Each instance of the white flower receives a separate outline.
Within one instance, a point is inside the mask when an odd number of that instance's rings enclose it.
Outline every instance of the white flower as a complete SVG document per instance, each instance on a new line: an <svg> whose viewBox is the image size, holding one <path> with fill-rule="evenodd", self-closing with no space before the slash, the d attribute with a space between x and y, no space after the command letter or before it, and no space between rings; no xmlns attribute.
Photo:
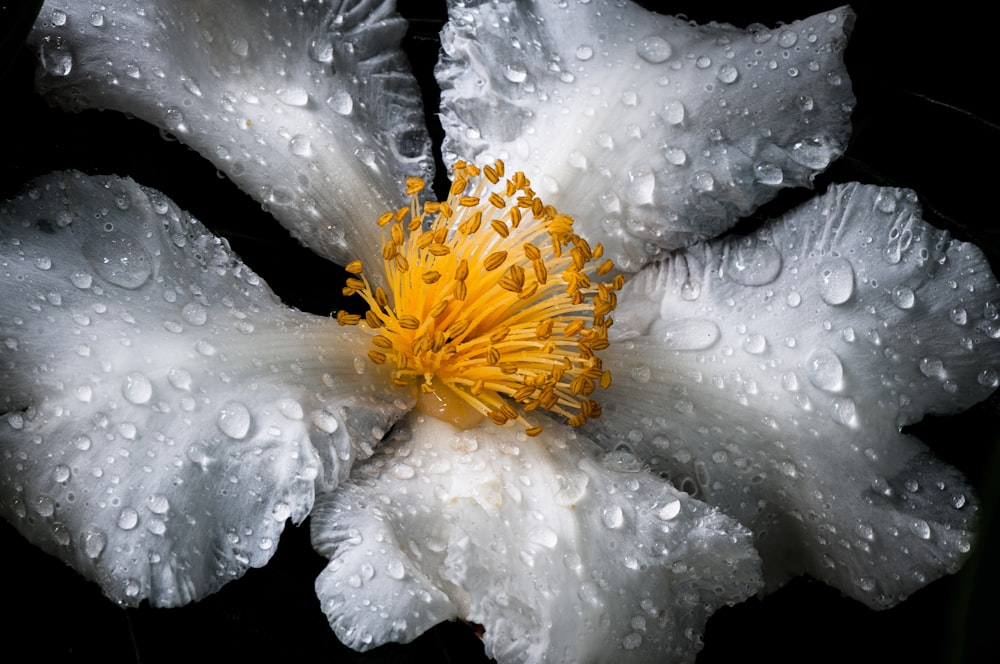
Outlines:
<svg viewBox="0 0 1000 664"><path fill-rule="evenodd" d="M872 606L889 606L962 562L976 501L960 474L928 456L922 444L896 430L930 412L955 412L988 395L997 382L997 286L980 251L925 226L908 191L841 185L747 237L711 241L669 256L663 252L721 232L784 186L806 184L844 148L853 101L839 61L848 14L841 10L775 30L700 28L597 0L568 7L540 3L524 14L503 3L452 7L439 74L444 91L445 159L503 160L529 175L542 200L576 217L579 232L628 272L657 256L621 290L603 361L615 378L601 398L605 414L575 431L533 411L514 427L481 424L465 432L414 412L412 390L392 386L392 365L371 363L372 333L287 308L218 240L164 196L123 179L51 175L2 208L1 396L4 412L0 509L29 539L73 565L119 603L172 606L201 597L272 557L283 522L312 516L313 543L331 561L316 583L322 606L338 636L356 649L413 638L440 621L457 618L484 625L487 653L502 661L693 658L706 616L760 588L759 551L766 591L805 571ZM416 90L394 45L404 26L384 5L364 2L345 7L94 6L44 7L33 38L45 71L39 83L64 105L120 108L157 124L207 156L316 251L341 263L360 258L373 287L386 283L378 215L403 203L403 176L431 172Z"/></svg>

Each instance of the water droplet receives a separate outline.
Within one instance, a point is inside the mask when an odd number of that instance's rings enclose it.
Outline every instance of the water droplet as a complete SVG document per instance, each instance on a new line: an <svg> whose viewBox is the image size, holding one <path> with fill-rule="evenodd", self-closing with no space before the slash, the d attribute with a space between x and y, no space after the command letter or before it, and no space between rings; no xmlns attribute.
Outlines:
<svg viewBox="0 0 1000 664"><path fill-rule="evenodd" d="M782 266L782 259L780 253L773 245L757 236L747 236L728 243L725 254L724 263L725 274L738 283L750 286L760 286L773 282L781 272Z"/></svg>
<svg viewBox="0 0 1000 664"><path fill-rule="evenodd" d="M289 106L300 107L307 105L309 101L309 96L306 90L297 86L292 86L277 90L276 95L281 102Z"/></svg>
<svg viewBox="0 0 1000 664"><path fill-rule="evenodd" d="M922 374L929 378L934 378L939 380L943 380L947 377L947 373L944 367L943 361L937 357L929 356L921 359L919 363L919 368Z"/></svg>
<svg viewBox="0 0 1000 664"><path fill-rule="evenodd" d="M616 529L621 528L624 524L624 515L622 510L619 506L614 505L610 506L606 506L601 509L601 519L603 524L610 529Z"/></svg>
<svg viewBox="0 0 1000 664"><path fill-rule="evenodd" d="M830 392L837 392L843 388L843 366L839 358L832 350L825 348L820 348L812 353L807 362L807 372L811 383L818 388Z"/></svg>
<svg viewBox="0 0 1000 664"><path fill-rule="evenodd" d="M640 58L654 64L658 64L664 62L670 58L672 53L672 46L665 40L656 36L649 36L639 40L636 46L636 51Z"/></svg>
<svg viewBox="0 0 1000 664"><path fill-rule="evenodd" d="M391 578L398 580L402 580L405 576L405 568L402 562L398 558L393 558L386 563L385 570L387 575Z"/></svg>
<svg viewBox="0 0 1000 664"><path fill-rule="evenodd" d="M661 115L666 123L672 125L677 125L683 123L685 116L685 107L681 101L675 99L665 103L661 112Z"/></svg>
<svg viewBox="0 0 1000 664"><path fill-rule="evenodd" d="M955 307L950 312L950 320L957 325L963 326L967 324L968 320L968 315L966 310L962 307Z"/></svg>
<svg viewBox="0 0 1000 664"><path fill-rule="evenodd" d="M85 555L92 559L97 559L105 549L107 544L107 537L103 531L95 527L90 527L84 531L81 537L81 544Z"/></svg>
<svg viewBox="0 0 1000 664"><path fill-rule="evenodd" d="M820 297L830 305L838 305L846 303L853 295L855 277L853 267L845 258L835 258L823 263L816 272Z"/></svg>
<svg viewBox="0 0 1000 664"><path fill-rule="evenodd" d="M915 300L914 292L910 288L903 286L896 286L892 292L892 300L894 305L901 309L906 310L910 309L914 306Z"/></svg>
<svg viewBox="0 0 1000 664"><path fill-rule="evenodd" d="M980 385L991 388L997 387L1000 383L1000 374L998 374L997 370L990 368L981 370L977 376L977 381Z"/></svg>
<svg viewBox="0 0 1000 664"><path fill-rule="evenodd" d="M87 451L91 448L92 442L91 438L84 434L80 434L72 439L72 443L75 448L81 451Z"/></svg>
<svg viewBox="0 0 1000 664"><path fill-rule="evenodd" d="M46 518L52 516L55 510L55 500L50 496L42 493L35 498L33 506L35 511L41 516Z"/></svg>
<svg viewBox="0 0 1000 664"><path fill-rule="evenodd" d="M678 350L689 351L704 350L713 346L721 336L721 332L716 324L712 320L688 318L670 321L664 325L661 339L666 350Z"/></svg>
<svg viewBox="0 0 1000 664"><path fill-rule="evenodd" d="M685 164L687 160L687 155L683 149L679 147L674 147L670 146L665 148L663 152L664 156L668 162L676 166L681 166Z"/></svg>
<svg viewBox="0 0 1000 664"><path fill-rule="evenodd" d="M112 228L99 235L93 235L87 238L82 247L83 254L99 276L110 283L126 289L137 289L147 281L152 273L152 262L146 250L138 241L116 229Z"/></svg>
<svg viewBox="0 0 1000 664"><path fill-rule="evenodd" d="M593 48L587 45L580 45L575 52L577 59L584 61L590 60L594 54Z"/></svg>
<svg viewBox="0 0 1000 664"><path fill-rule="evenodd" d="M149 509L152 513L162 515L167 513L169 509L169 502L165 495L154 495L149 497L148 504Z"/></svg>
<svg viewBox="0 0 1000 664"><path fill-rule="evenodd" d="M766 338L759 334L753 334L748 336L743 340L742 347L745 352L752 354L761 354L765 352L767 348Z"/></svg>
<svg viewBox="0 0 1000 664"><path fill-rule="evenodd" d="M88 289L92 285L93 279L90 274L82 272L75 272L70 277L70 281L74 286L83 290Z"/></svg>
<svg viewBox="0 0 1000 664"><path fill-rule="evenodd" d="M51 13L50 20L52 25L58 27L65 26L67 19L67 14L63 11L58 9L54 9Z"/></svg>
<svg viewBox="0 0 1000 664"><path fill-rule="evenodd" d="M327 103L337 114L345 116L352 114L353 109L353 98L346 90L338 89L327 99Z"/></svg>
<svg viewBox="0 0 1000 664"><path fill-rule="evenodd" d="M288 398L283 398L277 404L280 413L289 420L297 421L302 420L304 416L304 412L300 403L294 399Z"/></svg>
<svg viewBox="0 0 1000 664"><path fill-rule="evenodd" d="M133 507L124 507L121 511L118 517L117 524L122 530L130 530L135 528L139 520L138 512Z"/></svg>
<svg viewBox="0 0 1000 664"><path fill-rule="evenodd" d="M71 472L69 467L63 464L59 464L54 468L52 476L54 481L60 483L66 482L70 478Z"/></svg>
<svg viewBox="0 0 1000 664"><path fill-rule="evenodd" d="M317 429L326 433L333 434L339 427L339 422L333 414L325 410L313 412L312 422Z"/></svg>
<svg viewBox="0 0 1000 664"><path fill-rule="evenodd" d="M124 397L131 403L138 405L146 404L151 399L152 393L152 384L146 376L138 372L130 372L124 379L122 385L122 392Z"/></svg>
<svg viewBox="0 0 1000 664"><path fill-rule="evenodd" d="M784 30L779 33L777 43L783 48L789 48L793 46L797 43L798 39L797 33L791 30Z"/></svg>
<svg viewBox="0 0 1000 664"><path fill-rule="evenodd" d="M631 368L630 374L633 380L640 383L646 383L650 380L651 374L651 368L647 365L642 365Z"/></svg>
<svg viewBox="0 0 1000 664"><path fill-rule="evenodd" d="M763 184L775 186L780 185L783 181L783 170L778 166L769 162L758 162L754 167L755 178Z"/></svg>
<svg viewBox="0 0 1000 664"><path fill-rule="evenodd" d="M625 192L627 199L632 203L636 205L649 205L653 203L653 195L655 187L655 176L651 173L638 172L640 173L630 173L630 179Z"/></svg>
<svg viewBox="0 0 1000 664"><path fill-rule="evenodd" d="M716 74L719 81L726 84L730 84L736 81L739 75L739 73L736 67L728 63L727 63L720 66Z"/></svg>
<svg viewBox="0 0 1000 664"><path fill-rule="evenodd" d="M708 192L714 190L715 183L714 176L708 171L702 170L695 173L692 179L692 187L697 191Z"/></svg>
<svg viewBox="0 0 1000 664"><path fill-rule="evenodd" d="M792 147L790 155L796 162L812 169L821 170L827 167L835 155L835 151L826 139L818 136L795 143Z"/></svg>
<svg viewBox="0 0 1000 664"><path fill-rule="evenodd" d="M527 73L523 64L514 62L516 63L511 63L506 66L503 73L506 79L514 83L521 83L525 81L527 77Z"/></svg>
<svg viewBox="0 0 1000 664"><path fill-rule="evenodd" d="M308 50L309 57L315 61L320 63L327 64L333 61L334 48L331 40L327 38L314 39L310 42Z"/></svg>
<svg viewBox="0 0 1000 664"><path fill-rule="evenodd" d="M556 532L549 528L544 526L539 526L530 530L528 534L528 538L531 542L545 547L551 549L555 547L558 543L558 536Z"/></svg>
<svg viewBox="0 0 1000 664"><path fill-rule="evenodd" d="M852 428L858 425L856 404L851 398L843 397L834 400L831 407L831 414L834 420L839 423Z"/></svg>
<svg viewBox="0 0 1000 664"><path fill-rule="evenodd" d="M674 498L670 500L657 512L657 516L659 519L667 521L676 518L679 514L681 510L681 504L679 499Z"/></svg>
<svg viewBox="0 0 1000 664"><path fill-rule="evenodd" d="M199 303L193 302L188 302L182 309L182 316L187 323L194 326L202 326L207 320L207 309Z"/></svg>
<svg viewBox="0 0 1000 664"><path fill-rule="evenodd" d="M40 48L40 58L44 71L52 76L61 77L68 76L71 72L74 64L72 53L68 46L60 36L50 41L42 41Z"/></svg>
<svg viewBox="0 0 1000 664"><path fill-rule="evenodd" d="M251 416L249 410L245 404L235 401L228 401L220 410L217 418L216 423L220 431L227 436L236 440L241 440L247 436L251 425Z"/></svg>
<svg viewBox="0 0 1000 664"><path fill-rule="evenodd" d="M633 632L629 632L622 641L622 647L626 650L634 650L642 645L642 635Z"/></svg>
<svg viewBox="0 0 1000 664"><path fill-rule="evenodd" d="M921 539L928 540L931 536L931 530L929 525L924 519L914 519L910 524L910 530Z"/></svg>
<svg viewBox="0 0 1000 664"><path fill-rule="evenodd" d="M304 134L298 134L289 139L289 150L295 155L303 157L308 157L313 154L310 140Z"/></svg>

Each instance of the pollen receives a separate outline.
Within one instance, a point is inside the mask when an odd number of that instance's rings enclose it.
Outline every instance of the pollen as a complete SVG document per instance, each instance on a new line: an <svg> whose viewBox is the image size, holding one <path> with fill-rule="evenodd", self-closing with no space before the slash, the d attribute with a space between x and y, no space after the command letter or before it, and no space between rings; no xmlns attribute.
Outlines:
<svg viewBox="0 0 1000 664"><path fill-rule="evenodd" d="M593 246L573 232L574 219L541 202L521 171L507 179L502 160L481 169L465 162L456 163L447 202L422 202L423 180L411 177L404 182L410 205L382 215L377 221L383 232L382 258L387 288L372 287L359 260L349 263L345 295L359 295L370 308L365 315L338 314L341 324L363 324L375 330L369 361L391 367L393 384L412 385L431 414L472 427L482 416L500 426L516 420L530 437L542 431L530 414L537 409L550 411L577 427L602 413L592 393L611 384L611 374L603 368L598 352L608 346L607 332L624 278L612 275L614 264L603 256L602 245ZM475 418L455 414L456 409L475 412Z"/></svg>

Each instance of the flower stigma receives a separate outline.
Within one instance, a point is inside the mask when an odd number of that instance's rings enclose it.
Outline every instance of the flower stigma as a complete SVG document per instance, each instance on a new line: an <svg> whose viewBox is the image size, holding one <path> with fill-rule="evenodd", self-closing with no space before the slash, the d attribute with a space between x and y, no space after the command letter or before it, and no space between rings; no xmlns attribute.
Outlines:
<svg viewBox="0 0 1000 664"><path fill-rule="evenodd" d="M418 407L426 413L467 429L486 417L499 426L517 420L531 437L543 430L525 414L540 408L565 417L570 425L579 426L601 414L601 405L589 397L597 387L607 388L612 382L597 353L608 346L607 333L624 279L620 274L601 282L615 267L599 243L594 247L573 232L573 219L538 199L522 171L506 179L502 160L481 169L466 162L455 163L449 195L445 202L421 202L424 180L412 176L405 181L411 204L383 214L376 223L384 230L382 252L387 286L371 288L360 261L350 262L344 295L360 295L370 308L364 316L340 311L336 317L341 324L364 324L376 331L368 357L374 363L393 367L393 384L418 386Z"/></svg>

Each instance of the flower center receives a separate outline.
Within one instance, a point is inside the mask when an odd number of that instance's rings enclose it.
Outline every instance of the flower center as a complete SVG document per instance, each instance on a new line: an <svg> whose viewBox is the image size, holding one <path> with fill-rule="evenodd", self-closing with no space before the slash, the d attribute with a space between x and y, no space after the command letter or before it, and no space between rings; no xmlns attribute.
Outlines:
<svg viewBox="0 0 1000 664"><path fill-rule="evenodd" d="M340 324L364 323L378 331L368 356L372 362L394 366L393 382L399 385L419 384L421 406L432 415L472 427L482 414L499 426L513 420L523 423L529 436L542 432L526 415L539 407L563 416L575 427L601 414L601 406L590 397L596 386L609 387L611 379L596 353L608 346L607 331L624 278L619 274L607 283L594 283L613 269L613 262L604 258L601 244L593 248L573 231L573 219L542 203L521 171L505 180L503 161L481 169L461 161L455 165L448 201L419 203L424 181L411 177L405 182L411 205L380 216L387 289L371 287L358 260L349 264L345 295L359 294L370 307L364 317L339 311ZM475 418L465 418L456 408L475 411Z"/></svg>

